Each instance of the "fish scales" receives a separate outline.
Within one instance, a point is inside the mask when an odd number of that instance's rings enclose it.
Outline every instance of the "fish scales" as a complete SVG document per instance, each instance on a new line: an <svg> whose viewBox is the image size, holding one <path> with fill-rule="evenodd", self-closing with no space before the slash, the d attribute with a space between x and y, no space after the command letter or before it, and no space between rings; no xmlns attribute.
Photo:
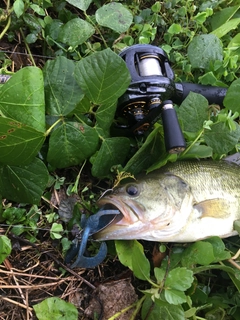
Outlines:
<svg viewBox="0 0 240 320"><path fill-rule="evenodd" d="M240 170L240 166L224 161L178 161L180 162L171 163L151 173L137 177L137 180L126 184L115 189L113 193L100 199L98 203L99 207L105 206L107 204L116 208L121 212L112 223L95 235L95 237L102 240L115 239L141 239L166 242L189 242L207 238L211 236L219 236L223 238L237 234L233 227L234 221L240 219L240 181L239 176Z"/></svg>

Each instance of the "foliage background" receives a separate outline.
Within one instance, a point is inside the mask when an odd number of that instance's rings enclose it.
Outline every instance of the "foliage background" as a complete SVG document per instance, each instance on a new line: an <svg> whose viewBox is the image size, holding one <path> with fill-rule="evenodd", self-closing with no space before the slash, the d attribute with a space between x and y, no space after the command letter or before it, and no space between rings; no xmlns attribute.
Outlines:
<svg viewBox="0 0 240 320"><path fill-rule="evenodd" d="M12 249L10 239L12 234L27 239L31 243L54 242L61 259L70 246L69 233L75 223L79 224L81 213L85 207L93 213L97 210L95 204L100 192L112 184L118 172L125 171L136 174L145 170L151 171L162 166L168 161L190 158L212 158L216 160L239 151L239 56L240 40L239 25L240 21L238 1L114 1L51 1L5 0L0 10L1 35L0 70L2 75L11 75L10 80L0 86L0 163L1 223L6 224L1 239L1 263L8 257ZM240 301L239 269L232 265L231 258L239 249L239 241L238 237L228 240L215 239L190 245L186 247L174 247L163 261L161 268L153 268L144 254L143 247L137 242L126 243L116 242L118 258L128 256L128 245L136 256L137 266L130 260L126 265L131 269L145 291L140 292L135 314L142 319L157 319L156 314L164 314L164 319L239 319ZM158 45L166 51L175 74L175 80L217 86L229 87L222 111L216 105L208 109L207 99L197 94L190 94L177 111L187 144L187 149L179 157L165 153L161 119L145 137L137 138L113 134L111 129L114 122L118 99L126 90L130 82L130 76L125 64L118 54L124 47L139 43ZM74 209L73 216L69 218L69 202L64 202L66 198L77 199L72 201ZM37 319L41 318L45 305L35 308ZM109 258L113 258L115 251L113 244L109 244ZM73 312L73 319L82 316L80 310ZM145 252L152 250L151 244L144 243ZM119 266L109 264L117 275ZM191 260L192 254L197 251L200 255ZM58 201L53 200L55 194L61 195ZM165 246L160 246L160 250L168 250ZM43 236L42 229L49 230ZM91 245L94 252L96 243Z"/></svg>

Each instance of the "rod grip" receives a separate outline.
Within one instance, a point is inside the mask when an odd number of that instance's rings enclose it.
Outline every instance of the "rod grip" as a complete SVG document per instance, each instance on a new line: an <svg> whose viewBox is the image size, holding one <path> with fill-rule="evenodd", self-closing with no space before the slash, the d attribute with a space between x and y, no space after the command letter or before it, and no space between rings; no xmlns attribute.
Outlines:
<svg viewBox="0 0 240 320"><path fill-rule="evenodd" d="M208 100L209 104L217 104L222 107L223 107L223 101L225 97L227 92L227 88L221 87L212 86L204 85L189 83L175 83L176 95L172 98L175 104L181 104L182 102L187 96L190 92L193 92L198 93L202 95Z"/></svg>

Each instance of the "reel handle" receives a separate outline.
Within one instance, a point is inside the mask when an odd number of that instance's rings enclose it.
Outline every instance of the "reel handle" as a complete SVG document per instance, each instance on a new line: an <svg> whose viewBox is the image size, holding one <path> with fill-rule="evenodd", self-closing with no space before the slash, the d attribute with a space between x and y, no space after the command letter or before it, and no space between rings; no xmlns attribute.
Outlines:
<svg viewBox="0 0 240 320"><path fill-rule="evenodd" d="M182 133L178 120L176 112L173 106L173 104L171 100L167 100L163 102L162 109L162 115L161 113L162 118L164 133L165 147L167 152L172 153L179 153L185 150L186 146L185 140Z"/></svg>

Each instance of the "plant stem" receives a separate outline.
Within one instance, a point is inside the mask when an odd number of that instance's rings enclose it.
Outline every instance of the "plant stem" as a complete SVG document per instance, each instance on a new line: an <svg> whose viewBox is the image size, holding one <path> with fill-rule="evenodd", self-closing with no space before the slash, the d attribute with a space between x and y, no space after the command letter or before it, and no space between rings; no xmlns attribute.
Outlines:
<svg viewBox="0 0 240 320"><path fill-rule="evenodd" d="M7 24L6 25L3 30L0 34L0 40L1 40L7 31L10 26L11 22L11 15L10 15L13 9L14 8L9 9L10 5L10 0L7 1L6 10L8 18Z"/></svg>
<svg viewBox="0 0 240 320"><path fill-rule="evenodd" d="M80 169L76 179L74 185L71 190L71 194L72 193L78 194L78 186L81 174L84 167L86 163L86 159Z"/></svg>
<svg viewBox="0 0 240 320"><path fill-rule="evenodd" d="M7 31L11 23L11 16L9 16L8 19L7 23L0 35L0 40L1 40Z"/></svg>
<svg viewBox="0 0 240 320"><path fill-rule="evenodd" d="M114 320L116 319L124 313L131 309L132 308L136 306L137 307L130 319L130 320L134 320L134 319L137 314L141 306L143 301L145 300L146 296L143 296L141 299L129 306L124 309L123 309L119 312L118 312L114 315L111 317L107 319L110 320ZM136 312L137 309L137 313ZM134 318L133 316L134 314Z"/></svg>
<svg viewBox="0 0 240 320"><path fill-rule="evenodd" d="M52 130L58 123L62 121L62 119L60 118L45 132L45 136L48 136Z"/></svg>
<svg viewBox="0 0 240 320"><path fill-rule="evenodd" d="M35 61L34 60L29 46L27 42L23 32L21 28L20 27L20 32L22 36L27 50L31 61L34 66L36 67Z"/></svg>
<svg viewBox="0 0 240 320"><path fill-rule="evenodd" d="M98 25L94 24L90 17L85 13L87 12L84 12L84 14L86 18L87 21L89 21L99 34L101 39L102 39L103 42L105 47L108 48L108 46L100 30L97 26Z"/></svg>
<svg viewBox="0 0 240 320"><path fill-rule="evenodd" d="M203 133L204 131L204 130L203 128L195 139L191 144L192 145L190 145L185 149L181 155L182 156L184 156L192 147L199 139Z"/></svg>
<svg viewBox="0 0 240 320"><path fill-rule="evenodd" d="M141 308L144 301L146 297L146 295L144 295L141 299L136 302L136 307L131 316L130 320L134 320L140 310L140 308Z"/></svg>

